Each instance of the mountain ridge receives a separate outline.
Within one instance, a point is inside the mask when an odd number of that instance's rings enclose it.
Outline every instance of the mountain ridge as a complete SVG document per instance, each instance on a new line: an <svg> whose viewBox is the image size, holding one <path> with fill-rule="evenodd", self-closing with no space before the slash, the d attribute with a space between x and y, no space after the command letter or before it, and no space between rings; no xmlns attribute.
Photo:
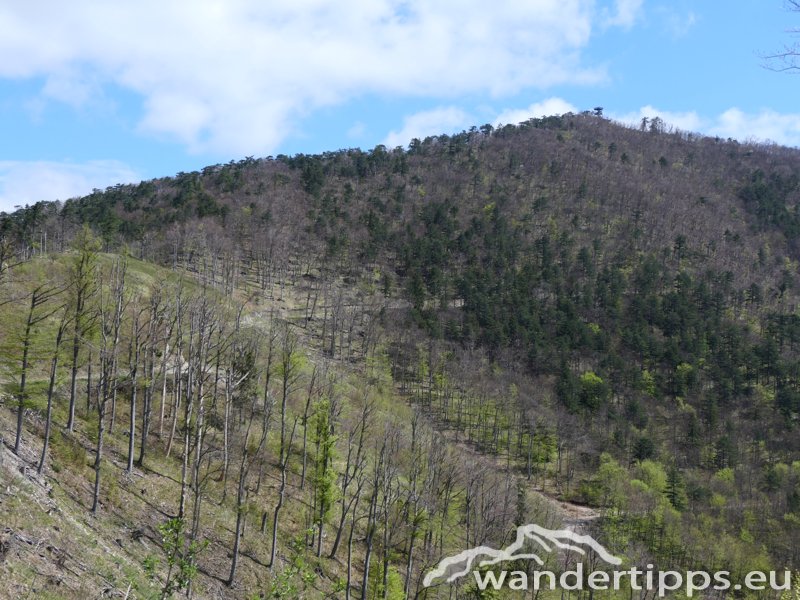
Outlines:
<svg viewBox="0 0 800 600"><path fill-rule="evenodd" d="M381 391L425 418L449 448L464 444L490 458L478 474L458 473L466 498L492 477L491 464L501 460L523 490L519 519L528 515L537 488L561 499L595 506L592 532L612 552L671 567L740 569L799 564L800 514L800 352L798 261L800 254L800 151L772 145L744 144L670 130L659 120L628 129L592 113L534 119L516 126L474 128L458 134L412 141L409 148L358 150L237 161L134 185L118 186L61 204L43 203L0 217L0 282L14 282L21 266L48 256L73 256L84 225L90 225L104 250L128 254L188 275L222 304L240 302L247 327L273 317L302 336L309 358L352 375L381 372ZM446 548L476 547L477 536L508 536L514 492L507 480L502 514L490 527L473 504L443 509L440 525L467 526L463 538L433 543L437 524L425 533L426 562L431 567ZM412 562L420 525L411 518L395 546L387 524L379 546ZM441 505L419 506L412 459L408 463L409 502L433 520ZM289 407L306 435L310 407L294 389ZM230 365L265 359L262 351L232 355ZM317 386L316 370L301 375L312 390ZM388 501L394 496L388 487L375 495ZM350 396L343 404L355 410L361 403ZM419 581L424 570L412 567L407 570ZM708 545L714 540L725 540L725 549ZM348 479L338 464L337 482ZM384 586L391 571L383 564ZM293 489L292 504L303 494Z"/></svg>

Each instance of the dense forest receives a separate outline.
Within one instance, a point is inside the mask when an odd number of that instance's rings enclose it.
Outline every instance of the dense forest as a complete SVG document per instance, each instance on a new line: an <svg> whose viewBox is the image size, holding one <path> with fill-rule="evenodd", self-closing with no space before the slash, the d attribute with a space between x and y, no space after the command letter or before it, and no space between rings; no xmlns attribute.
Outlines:
<svg viewBox="0 0 800 600"><path fill-rule="evenodd" d="M408 146L241 160L133 185L121 185L63 202L40 202L0 217L0 434L5 442L0 511L8 517L0 533L0 595L50 597L134 594L138 597L413 598L490 597L467 582L423 588L423 577L441 558L472 546L507 543L519 524L571 525L591 534L630 565L732 571L800 569L800 151L712 138L673 130L656 117L633 129L588 112L415 140Z"/></svg>

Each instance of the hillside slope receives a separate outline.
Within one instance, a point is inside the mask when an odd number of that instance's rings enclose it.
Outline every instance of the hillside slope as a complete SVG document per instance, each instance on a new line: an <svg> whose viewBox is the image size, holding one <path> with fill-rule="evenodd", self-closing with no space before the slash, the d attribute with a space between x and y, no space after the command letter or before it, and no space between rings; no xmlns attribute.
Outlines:
<svg viewBox="0 0 800 600"><path fill-rule="evenodd" d="M131 186L119 186L59 205L43 203L1 218L3 282L46 250L50 255L73 248L84 223L90 224L106 250L125 248L133 256L185 274L229 308L220 331L267 322L298 332L308 359L279 432L274 422L263 452L280 482L282 447L297 417L297 435L310 436L312 406L324 397L353 415L374 395L387 405L378 422L424 422L453 453L465 447L486 457L481 471L459 470L457 480L444 486L432 466L418 469L415 425L399 434L402 494L366 480L353 513L385 500L383 539L354 543L360 553L371 543L384 554L383 574L417 578L447 550L507 535L514 521L513 497L518 486L534 514L535 492L595 507L594 533L616 552L644 565L743 571L800 565L800 528L800 368L797 264L800 257L800 154L794 149L737 143L666 130L660 121L632 130L591 114L540 119L497 129L486 126L456 135L415 140L408 149L347 150L319 155L244 160ZM474 497L494 476L503 481L499 515L483 514ZM260 348L256 358L242 356L243 340L231 346L230 365L255 359L261 373L277 373ZM320 386L316 369L336 370L348 382L342 394ZM353 439L337 432L335 409L328 424L341 462ZM338 466L319 480L345 484L349 467ZM416 486L428 476L436 497L419 498ZM293 455L287 470L295 475L309 459ZM156 346L166 353L178 342L173 331ZM426 444L424 454L432 465L441 450ZM368 459L387 469L378 446ZM279 491L273 486L262 501L273 504ZM424 565L415 563L419 543L424 546ZM449 526L466 532L437 538Z"/></svg>

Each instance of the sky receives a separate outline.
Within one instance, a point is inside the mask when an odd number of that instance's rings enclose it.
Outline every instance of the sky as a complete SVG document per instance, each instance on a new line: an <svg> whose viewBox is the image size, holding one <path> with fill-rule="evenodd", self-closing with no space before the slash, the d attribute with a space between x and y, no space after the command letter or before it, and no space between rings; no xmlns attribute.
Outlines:
<svg viewBox="0 0 800 600"><path fill-rule="evenodd" d="M800 13L788 11L783 0L375 0L117 0L111 3L86 0L0 0L0 212L44 200L63 200L120 183L136 182L245 158L330 151L341 149L406 146L412 138L460 131L484 124L515 124L531 117L604 108L604 116L630 124L657 115L675 128L714 136L800 146L800 76L765 67L765 57L799 40Z"/></svg>

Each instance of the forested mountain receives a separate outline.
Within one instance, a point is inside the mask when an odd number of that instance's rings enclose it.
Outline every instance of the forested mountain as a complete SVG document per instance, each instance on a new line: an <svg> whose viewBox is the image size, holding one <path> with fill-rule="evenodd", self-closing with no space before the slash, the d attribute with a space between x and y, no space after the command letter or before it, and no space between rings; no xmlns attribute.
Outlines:
<svg viewBox="0 0 800 600"><path fill-rule="evenodd" d="M449 588L422 588L422 576L443 557L471 546L506 541L523 522L557 525L564 511L589 515L580 524L630 564L713 571L800 568L800 280L800 151L673 132L657 118L630 129L588 112L411 141L410 147L243 160L135 185L121 185L62 203L41 202L0 218L0 340L6 392L0 422L21 495L29 486L57 489L54 511L85 530L88 521L110 545L122 526L130 529L115 571L70 566L94 586L160 597L189 588L198 597L448 598ZM73 576L19 566L26 538L41 541L56 517L25 512L0 494L0 510L14 516L0 537L0 567L10 574L0 591L82 595ZM456 597L482 597L464 581Z"/></svg>

